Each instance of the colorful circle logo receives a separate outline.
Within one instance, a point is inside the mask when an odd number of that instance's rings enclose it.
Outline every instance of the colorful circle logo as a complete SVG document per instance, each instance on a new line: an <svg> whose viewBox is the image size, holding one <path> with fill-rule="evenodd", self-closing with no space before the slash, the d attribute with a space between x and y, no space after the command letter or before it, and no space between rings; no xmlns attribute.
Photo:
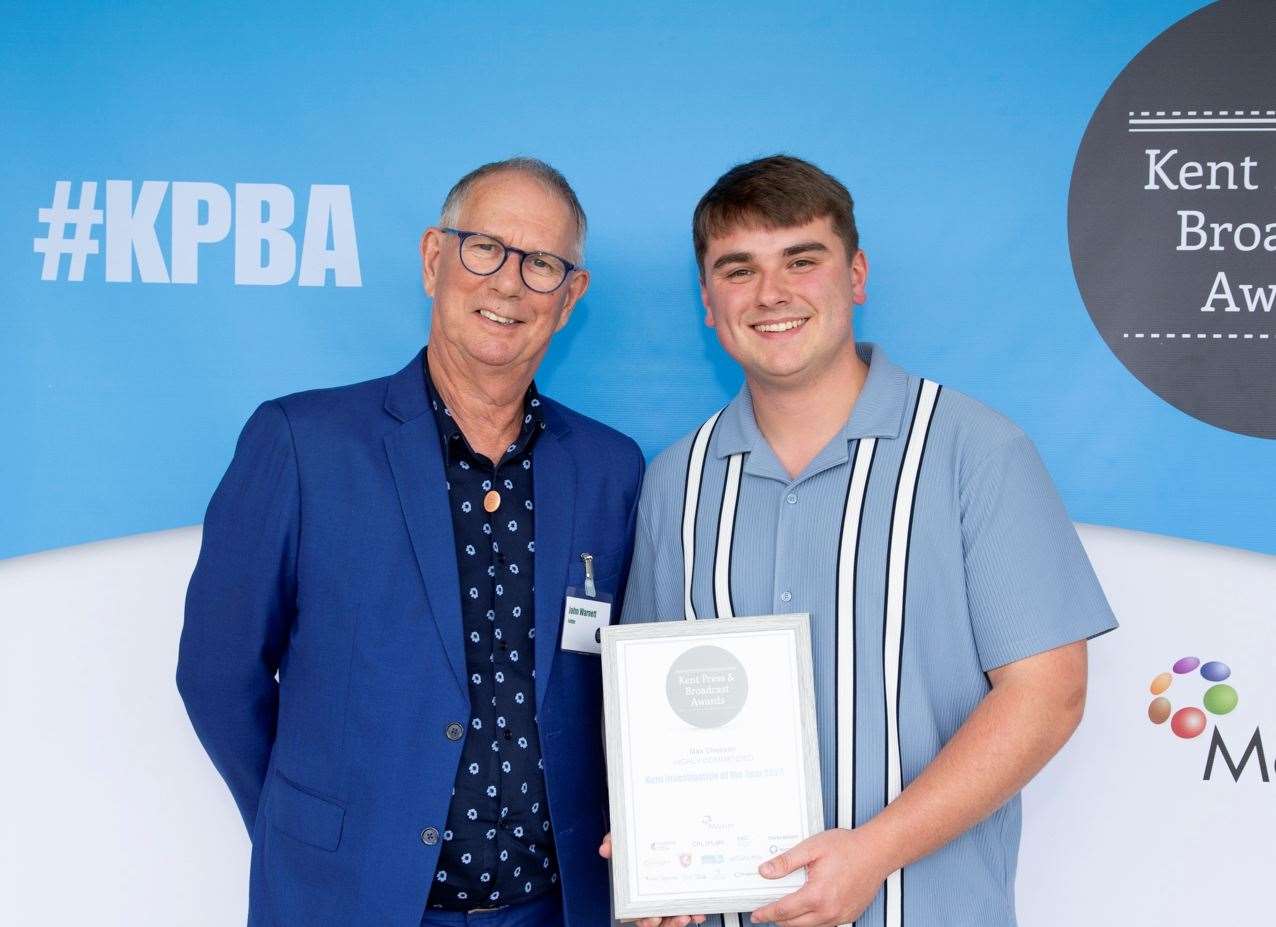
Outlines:
<svg viewBox="0 0 1276 927"><path fill-rule="evenodd" d="M1202 664L1198 657L1188 656L1175 661L1169 672L1162 672L1155 676L1149 688L1154 697L1147 709L1148 718L1153 724L1162 725L1168 720L1173 733L1183 739L1195 738L1203 732L1207 722L1206 711L1214 715L1224 715L1234 710L1240 700L1237 691L1225 682L1231 676L1231 669L1224 663L1212 660ZM1200 677L1211 684L1202 697L1202 708L1191 706L1182 707L1175 711L1171 702L1165 695L1177 677L1189 675L1198 671Z"/></svg>

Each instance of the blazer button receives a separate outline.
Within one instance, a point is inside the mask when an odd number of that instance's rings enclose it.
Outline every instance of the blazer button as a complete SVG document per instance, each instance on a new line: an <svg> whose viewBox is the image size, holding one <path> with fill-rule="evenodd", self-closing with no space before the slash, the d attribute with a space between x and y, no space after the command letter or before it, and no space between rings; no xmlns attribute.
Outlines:
<svg viewBox="0 0 1276 927"><path fill-rule="evenodd" d="M420 838L423 844L430 846L437 845L439 838L439 832L437 828L433 827L427 827L421 831Z"/></svg>
<svg viewBox="0 0 1276 927"><path fill-rule="evenodd" d="M446 737L451 741L459 741L462 737L464 733L464 728L459 722L451 722L446 729Z"/></svg>

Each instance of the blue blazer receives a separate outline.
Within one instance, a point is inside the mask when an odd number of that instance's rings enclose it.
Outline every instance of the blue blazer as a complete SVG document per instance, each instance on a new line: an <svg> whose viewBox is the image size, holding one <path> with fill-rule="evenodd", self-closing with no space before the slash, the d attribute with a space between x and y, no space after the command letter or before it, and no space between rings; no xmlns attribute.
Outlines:
<svg viewBox="0 0 1276 927"><path fill-rule="evenodd" d="M232 793L252 839L249 924L276 927L418 924L432 884L463 742L446 736L455 721L468 733L470 711L455 549L438 432L426 398L422 353L396 375L350 386L297 394L262 404L245 425L229 468L209 504L199 559L189 585L177 673L178 687L198 736ZM643 458L632 439L545 398L546 429L534 449L536 685L539 734L568 926L609 924L609 875L596 851L606 828L599 657L559 649L565 586L583 584L582 551L595 554L596 585L619 602L628 569Z"/></svg>

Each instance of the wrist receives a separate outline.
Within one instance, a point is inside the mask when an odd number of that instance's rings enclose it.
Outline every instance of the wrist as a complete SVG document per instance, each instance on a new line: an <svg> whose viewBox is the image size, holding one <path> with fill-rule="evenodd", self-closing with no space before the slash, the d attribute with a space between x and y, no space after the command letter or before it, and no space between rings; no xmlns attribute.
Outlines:
<svg viewBox="0 0 1276 927"><path fill-rule="evenodd" d="M862 835L871 856L869 863L883 878L902 868L909 862L906 844L902 834L887 814L884 812L855 830Z"/></svg>

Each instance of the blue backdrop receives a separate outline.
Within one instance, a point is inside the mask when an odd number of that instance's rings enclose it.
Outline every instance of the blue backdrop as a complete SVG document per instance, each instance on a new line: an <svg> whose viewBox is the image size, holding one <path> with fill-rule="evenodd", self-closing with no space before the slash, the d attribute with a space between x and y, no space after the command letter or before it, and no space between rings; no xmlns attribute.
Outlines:
<svg viewBox="0 0 1276 927"><path fill-rule="evenodd" d="M852 191L873 273L857 335L882 343L899 363L980 398L1018 421L1037 442L1075 519L1276 552L1276 443L1230 433L1185 416L1140 385L1104 346L1079 299L1068 256L1065 206L1072 163L1085 126L1111 80L1149 40L1200 4L1167 0L1120 4L1058 0L1039 3L809 3L789 12L771 2L524 5L224 3L216 6L27 3L5 16L0 67L8 107L2 178L0 345L0 557L199 521L243 421L260 400L296 390L379 376L401 367L423 341L429 315L415 246L453 180L479 163L521 152L550 160L573 181L590 216L592 286L568 329L558 336L537 383L549 394L631 433L650 456L700 421L735 391L740 378L702 321L689 230L690 211L702 191L731 163L778 150L805 156L842 178ZM295 195L297 253L314 184L349 187L362 286L314 285L235 285L235 231L199 248L197 283L107 282L105 247L86 255L83 280L74 281L67 257L48 281L33 245L59 180L70 180L73 208L87 181L97 181L95 208L104 209L106 181L170 181L155 226L162 257L173 268L170 207L180 180L220 185L279 183ZM194 222L215 224L216 204L198 204Z"/></svg>

